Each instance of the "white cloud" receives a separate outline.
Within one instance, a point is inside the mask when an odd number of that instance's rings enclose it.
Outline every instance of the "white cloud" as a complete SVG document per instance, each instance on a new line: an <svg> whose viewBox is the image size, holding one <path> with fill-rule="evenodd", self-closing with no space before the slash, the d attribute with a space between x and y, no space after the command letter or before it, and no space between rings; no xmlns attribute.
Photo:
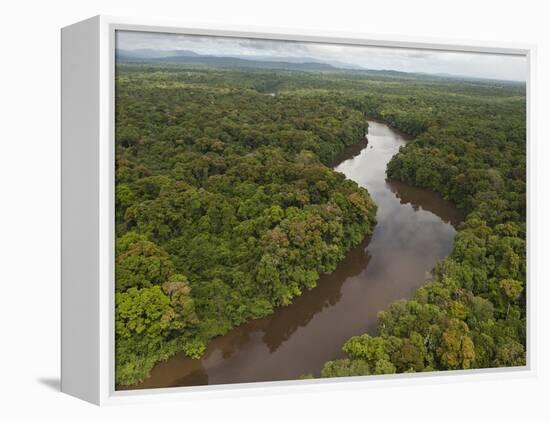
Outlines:
<svg viewBox="0 0 550 421"><path fill-rule="evenodd" d="M263 56L272 58L303 57L329 61L336 61L378 70L384 69L408 72L443 73L475 77L525 81L527 74L527 61L525 56L517 56L497 54L453 52L399 48L386 48L300 42L207 36L200 36L130 31L118 31L117 36L117 48L129 50L140 49L149 49L162 51L173 50L189 50L200 54L234 56Z"/></svg>

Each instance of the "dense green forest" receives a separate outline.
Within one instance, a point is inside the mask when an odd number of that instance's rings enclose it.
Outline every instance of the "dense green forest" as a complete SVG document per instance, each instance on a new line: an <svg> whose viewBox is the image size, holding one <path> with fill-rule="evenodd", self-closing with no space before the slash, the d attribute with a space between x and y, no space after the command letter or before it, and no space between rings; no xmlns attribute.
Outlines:
<svg viewBox="0 0 550 421"><path fill-rule="evenodd" d="M346 252L374 230L376 207L366 190L331 169L331 163L342 150L362 140L367 129L366 117L375 118L416 137L388 164L388 176L438 192L469 214L460 228L452 254L436 266L429 280L411 300L395 303L379 315L379 335L354 337L343 346L348 358L327 362L321 375L336 376L517 365L525 364L526 325L525 320L525 86L520 84L348 71L328 72L252 69L209 69L199 65L117 65L116 86L116 384L123 385L141 381L156 363L180 351L194 358L200 357L210 339L250 319L269 315L277 306L288 305L302 290L314 287L320 274L333 271Z"/></svg>
<svg viewBox="0 0 550 421"><path fill-rule="evenodd" d="M420 288L412 299L399 301L379 313L378 336L363 335L352 338L342 346L347 358L327 362L322 371L323 377L477 368L520 366L526 364L526 134L525 94L522 85L476 84L462 82L439 91L404 89L408 94L382 97L377 106L367 105L366 112L417 138L392 158L387 169L388 177L437 192L467 212L466 222L459 228L451 255L438 263L426 285Z"/></svg>
<svg viewBox="0 0 550 421"><path fill-rule="evenodd" d="M376 207L366 191L326 166L340 151L363 138L367 125L362 113L337 102L326 102L304 96L270 96L236 82L250 80L246 73L238 73L236 81L208 72L172 72L119 68L116 89L116 380L118 384L131 384L144 378L155 363L179 351L199 358L208 340L247 320L270 314L275 307L287 304L304 289L314 287L320 273L333 271L348 250L372 232Z"/></svg>

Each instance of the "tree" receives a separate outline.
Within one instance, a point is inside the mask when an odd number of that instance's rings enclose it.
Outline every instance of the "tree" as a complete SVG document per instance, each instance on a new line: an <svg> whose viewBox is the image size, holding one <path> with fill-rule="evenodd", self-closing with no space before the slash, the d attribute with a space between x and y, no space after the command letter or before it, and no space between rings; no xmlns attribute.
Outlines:
<svg viewBox="0 0 550 421"><path fill-rule="evenodd" d="M440 363L443 368L452 369L465 369L470 368L475 358L475 350L473 342L468 335L469 330L467 325L463 321L456 319L450 319L447 329L443 332L440 345L437 350Z"/></svg>
<svg viewBox="0 0 550 421"><path fill-rule="evenodd" d="M147 287L160 284L166 281L174 272L173 264L167 252L153 242L147 240L145 236L133 232L129 232L122 237L116 240L116 246L115 281L117 291L124 291L132 287Z"/></svg>
<svg viewBox="0 0 550 421"><path fill-rule="evenodd" d="M502 291L507 301L506 319L508 318L510 307L512 302L516 301L520 296L523 290L523 286L521 282L513 279L502 279L499 284Z"/></svg>
<svg viewBox="0 0 550 421"><path fill-rule="evenodd" d="M155 354L161 350L167 337L174 329L171 323L173 310L170 305L170 299L164 294L159 286L148 288L138 289L134 287L129 289L125 292L116 292L115 297L115 323L116 351L115 360L116 366L115 375L117 384L131 384L143 378L156 361Z"/></svg>
<svg viewBox="0 0 550 421"><path fill-rule="evenodd" d="M195 304L191 294L191 289L185 276L177 274L170 276L169 281L162 284L162 290L170 299L171 310L169 316L171 318L170 322L172 327L182 331L186 330L188 334L197 325L199 320L195 312Z"/></svg>

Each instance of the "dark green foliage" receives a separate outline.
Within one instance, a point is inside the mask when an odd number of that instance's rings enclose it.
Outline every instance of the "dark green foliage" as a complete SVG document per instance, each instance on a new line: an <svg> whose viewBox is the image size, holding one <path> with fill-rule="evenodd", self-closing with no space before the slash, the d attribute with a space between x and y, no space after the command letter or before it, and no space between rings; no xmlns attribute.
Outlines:
<svg viewBox="0 0 550 421"><path fill-rule="evenodd" d="M315 286L320 273L331 272L349 249L363 240L372 230L376 208L366 191L327 166L344 148L363 139L367 125L362 113L342 103L289 95L271 96L240 86L246 82L246 72L235 86L229 77L220 85L210 71L185 72L140 71L140 66L128 66L118 70L116 105L116 268L117 310L117 384L130 384L143 379L155 363L181 350L198 358L209 340L248 320L270 314L275 307L289 304L301 291ZM133 331L134 320L124 316L128 303L146 331ZM204 83L187 83L188 72L191 78L204 76Z"/></svg>
<svg viewBox="0 0 550 421"><path fill-rule="evenodd" d="M437 265L428 281L411 300L396 302L380 314L378 336L352 337L344 346L347 358L326 363L322 376L339 376L524 365L526 357L526 297L525 220L526 216L525 85L519 84L355 72L303 72L279 70L228 70L180 65L130 65L117 67L116 121L117 342L117 384L128 384L141 380L155 363L181 350L199 358L208 340L247 320L269 314L277 306L286 305L305 288L313 288L320 273L332 271L347 251L373 230L375 208L366 191L329 168L342 150L361 140L366 129L366 117L376 118L416 138L389 162L387 176L441 193L468 214L456 237L453 253ZM137 333L135 317L149 327Z"/></svg>
<svg viewBox="0 0 550 421"><path fill-rule="evenodd" d="M117 383L122 384L131 384L143 379L158 360L168 357L178 350L182 350L192 357L198 357L205 348L194 339L198 322L188 284L182 276L175 275L161 287L157 286L139 289L133 286L124 292L117 292L115 296L116 311L115 316L116 354ZM198 347L198 351L191 347Z"/></svg>
<svg viewBox="0 0 550 421"><path fill-rule="evenodd" d="M392 158L387 169L387 176L438 192L468 213L466 221L459 229L452 254L437 265L426 285L418 290L413 299L395 303L379 314L379 336L375 338L364 336L350 339L343 347L349 358L326 363L322 376L365 375L362 363L368 363L370 375L376 362L393 364L397 372L515 366L526 365L526 330L525 287L526 279L525 206L526 184L525 95L517 86L503 86L497 93L490 84L478 85L476 90L465 84L455 83L460 95L431 90L418 90L414 97L382 97L374 108L374 115L393 126L417 137ZM402 87L404 93L414 88Z"/></svg>
<svg viewBox="0 0 550 421"><path fill-rule="evenodd" d="M174 273L174 268L169 256L164 250L154 243L147 240L145 236L132 232L130 232L116 240L116 291L124 291L131 287L149 287L155 284L160 284L168 279L168 277Z"/></svg>

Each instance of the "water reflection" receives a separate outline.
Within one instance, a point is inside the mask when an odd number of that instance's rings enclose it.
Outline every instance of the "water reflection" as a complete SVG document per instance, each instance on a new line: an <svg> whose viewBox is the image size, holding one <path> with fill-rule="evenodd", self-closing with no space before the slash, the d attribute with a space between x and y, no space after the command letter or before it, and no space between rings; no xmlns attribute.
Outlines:
<svg viewBox="0 0 550 421"><path fill-rule="evenodd" d="M440 217L444 222L449 223L454 227L457 228L463 220L464 214L448 201L443 200L437 195L429 191L408 185L397 180L387 179L386 184L392 193L399 199L401 204L410 204L414 210L426 210Z"/></svg>
<svg viewBox="0 0 550 421"><path fill-rule="evenodd" d="M268 347L271 352L276 351L282 343L292 336L298 328L308 325L316 314L337 304L342 298L341 287L346 280L360 275L366 268L370 260L367 247L370 239L365 239L359 246L351 250L335 271L330 274L323 275L320 279L316 288L305 292L294 300L292 305L282 308L276 314L269 317L262 340Z"/></svg>
<svg viewBox="0 0 550 421"><path fill-rule="evenodd" d="M402 135L377 122L369 122L368 142L347 151L341 157L341 162L335 169L367 188L378 205L377 224L372 236L350 252L333 273L321 276L317 287L298 296L291 305L279 309L270 316L243 324L223 336L213 339L201 361L192 360L180 354L156 366L151 373L151 377L134 388L146 388L295 379L306 373L319 374L324 361L340 357L342 344L351 336L367 332L376 333L377 313L395 300L412 296L437 261L451 252L456 227L461 221L461 214L449 203L436 194L395 181L385 180L386 164L407 140Z"/></svg>

